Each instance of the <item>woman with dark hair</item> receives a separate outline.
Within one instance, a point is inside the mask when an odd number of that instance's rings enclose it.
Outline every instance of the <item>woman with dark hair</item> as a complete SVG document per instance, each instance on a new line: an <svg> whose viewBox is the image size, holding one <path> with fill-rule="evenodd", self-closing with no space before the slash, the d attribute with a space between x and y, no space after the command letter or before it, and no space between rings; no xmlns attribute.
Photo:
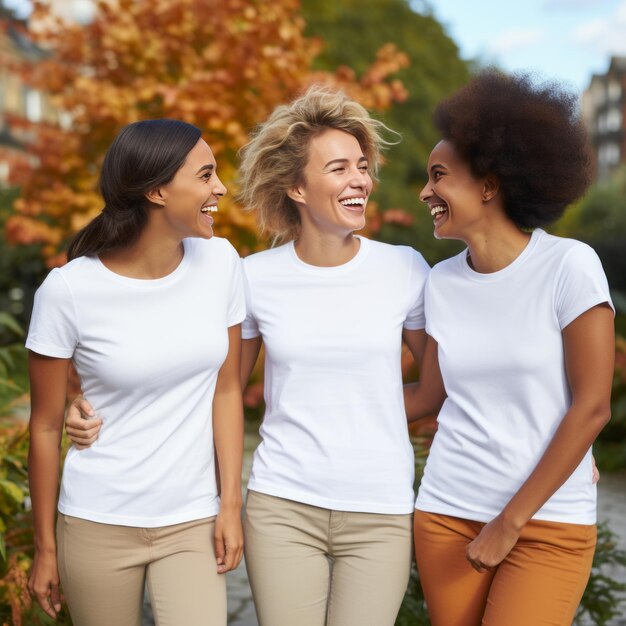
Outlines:
<svg viewBox="0 0 626 626"><path fill-rule="evenodd" d="M242 554L241 501L242 410L240 380L240 328L245 312L238 255L226 240L213 237L213 213L226 190L217 176L214 156L196 127L176 120L162 119L130 124L118 135L105 156L100 182L105 205L100 215L77 234L69 249L69 263L51 272L37 292L28 339L32 407L29 471L35 526L35 556L29 586L44 610L53 618L60 609L59 575L76 626L134 626L140 623L144 584L147 580L153 608L159 625L226 624L225 572L237 566ZM55 542L54 523L58 482L59 450L66 398L65 391L70 360L75 364L85 394L97 412L106 416L107 426L98 442L87 450L70 449L64 465ZM220 471L220 500L216 479L216 463Z"/></svg>
<svg viewBox="0 0 626 626"><path fill-rule="evenodd" d="M589 576L596 540L596 490L592 478L591 444L609 418L614 351L613 312L607 282L597 255L588 245L548 234L542 228L556 220L570 203L583 195L590 181L590 159L584 130L578 118L576 97L551 84L537 86L526 76L509 76L489 69L436 108L435 122L443 137L430 154L427 183L419 195L433 216L435 238L459 239L468 245L462 253L433 267L425 291L427 344L423 371L440 369L443 385L416 385L407 396L407 412L412 419L421 416L437 394L445 400L417 499L414 526L416 557L433 626L570 626Z"/></svg>

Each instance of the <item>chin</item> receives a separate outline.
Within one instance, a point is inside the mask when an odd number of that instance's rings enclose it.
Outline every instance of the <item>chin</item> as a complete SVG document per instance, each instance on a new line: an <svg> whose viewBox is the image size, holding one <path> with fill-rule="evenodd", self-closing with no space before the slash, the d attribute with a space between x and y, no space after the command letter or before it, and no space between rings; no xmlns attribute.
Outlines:
<svg viewBox="0 0 626 626"><path fill-rule="evenodd" d="M435 229L433 233L434 238L438 240L462 240L462 238L451 233L446 233L445 228L439 230Z"/></svg>

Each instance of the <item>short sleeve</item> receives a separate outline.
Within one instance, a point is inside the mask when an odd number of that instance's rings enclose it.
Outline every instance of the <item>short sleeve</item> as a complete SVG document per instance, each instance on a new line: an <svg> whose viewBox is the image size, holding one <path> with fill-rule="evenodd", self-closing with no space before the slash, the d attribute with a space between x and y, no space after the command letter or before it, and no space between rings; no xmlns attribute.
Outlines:
<svg viewBox="0 0 626 626"><path fill-rule="evenodd" d="M70 290L59 269L54 269L47 277L35 294L34 305L26 345L28 349L43 355L58 358L71 358L79 341L79 337L73 298Z"/></svg>
<svg viewBox="0 0 626 626"><path fill-rule="evenodd" d="M597 305L606 302L615 311L610 295L608 283L599 258L593 249L585 244L579 243L566 253L560 268L555 288L555 309L560 328L563 329L584 312Z"/></svg>
<svg viewBox="0 0 626 626"><path fill-rule="evenodd" d="M228 306L227 323L229 327L242 323L246 314L241 264L241 260L234 248L230 245L232 256L232 276L230 293Z"/></svg>
<svg viewBox="0 0 626 626"><path fill-rule="evenodd" d="M403 325L404 329L411 330L425 329L426 321L424 301L424 292L427 279L430 271L430 267L421 254L410 247L411 269L409 276L409 282L408 286L409 300L409 309Z"/></svg>
<svg viewBox="0 0 626 626"><path fill-rule="evenodd" d="M242 324L242 339L251 339L260 336L260 333L256 319L254 317L253 312L250 282L246 270L246 265L245 260L242 263L244 291L246 304L246 316Z"/></svg>

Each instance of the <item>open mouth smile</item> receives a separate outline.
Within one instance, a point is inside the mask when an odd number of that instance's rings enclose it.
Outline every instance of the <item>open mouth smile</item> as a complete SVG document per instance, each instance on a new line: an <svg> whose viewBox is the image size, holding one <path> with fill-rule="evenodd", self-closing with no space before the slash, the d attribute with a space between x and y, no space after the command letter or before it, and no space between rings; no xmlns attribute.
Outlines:
<svg viewBox="0 0 626 626"><path fill-rule="evenodd" d="M441 221L448 212L447 206L442 204L437 204L429 207L432 218L433 216L434 224L437 225Z"/></svg>
<svg viewBox="0 0 626 626"><path fill-rule="evenodd" d="M359 210L364 208L366 201L366 197L362 196L356 196L338 200L340 204L349 210Z"/></svg>

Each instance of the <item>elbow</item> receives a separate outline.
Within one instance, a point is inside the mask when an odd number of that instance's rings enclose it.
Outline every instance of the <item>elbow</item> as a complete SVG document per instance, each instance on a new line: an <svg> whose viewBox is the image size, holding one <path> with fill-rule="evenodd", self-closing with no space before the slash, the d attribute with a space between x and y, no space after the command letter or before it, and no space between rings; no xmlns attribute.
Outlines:
<svg viewBox="0 0 626 626"><path fill-rule="evenodd" d="M586 412L590 423L593 424L595 430L599 432L608 424L611 418L611 408L610 403L599 403L587 408Z"/></svg>
<svg viewBox="0 0 626 626"><path fill-rule="evenodd" d="M601 429L605 427L609 422L611 418L611 408L610 404L609 404L595 412L594 417Z"/></svg>

